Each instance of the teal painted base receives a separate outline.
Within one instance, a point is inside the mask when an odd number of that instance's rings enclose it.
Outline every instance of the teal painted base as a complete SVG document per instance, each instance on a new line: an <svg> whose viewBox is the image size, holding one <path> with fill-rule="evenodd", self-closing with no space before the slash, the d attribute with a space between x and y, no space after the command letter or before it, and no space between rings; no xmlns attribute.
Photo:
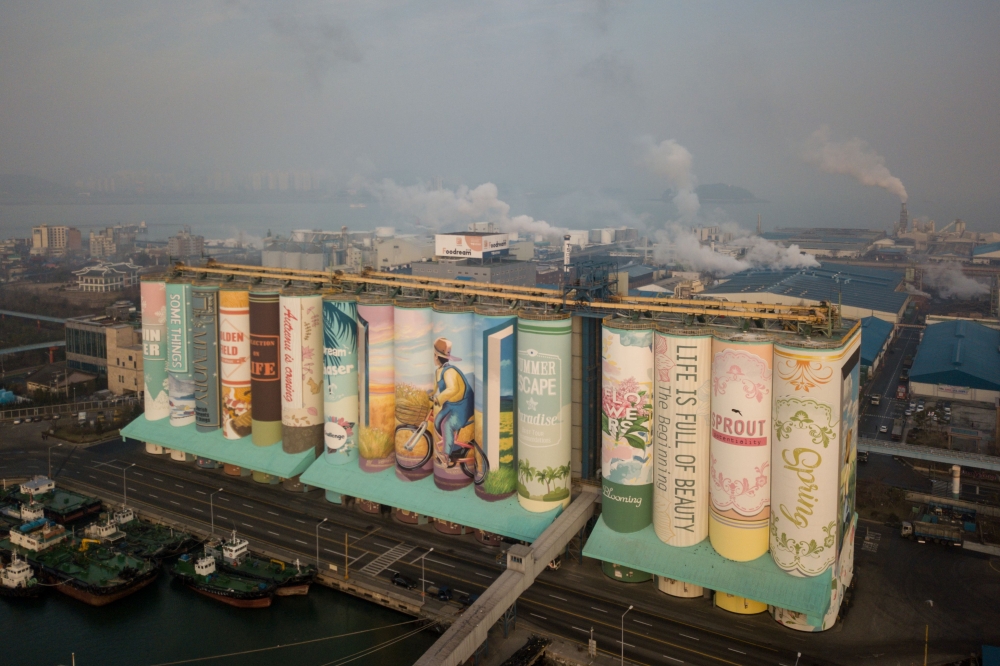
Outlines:
<svg viewBox="0 0 1000 666"><path fill-rule="evenodd" d="M645 572L622 566L609 562L602 562L602 570L604 574L613 579L620 582L633 583L645 582L653 579L653 575Z"/></svg>
<svg viewBox="0 0 1000 666"><path fill-rule="evenodd" d="M338 505L343 504L343 495L332 491L327 490L325 493L325 497L327 501Z"/></svg>

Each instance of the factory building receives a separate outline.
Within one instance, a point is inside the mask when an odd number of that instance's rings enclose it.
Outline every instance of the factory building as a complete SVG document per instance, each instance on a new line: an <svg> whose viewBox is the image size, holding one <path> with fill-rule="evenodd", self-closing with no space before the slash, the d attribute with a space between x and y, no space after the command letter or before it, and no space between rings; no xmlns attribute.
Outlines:
<svg viewBox="0 0 1000 666"><path fill-rule="evenodd" d="M1000 263L1000 242L978 246L972 250L972 262L976 264L987 264Z"/></svg>
<svg viewBox="0 0 1000 666"><path fill-rule="evenodd" d="M704 291L705 296L736 302L793 305L817 305L823 301L842 305L843 318L856 319L872 316L894 323L898 322L909 299L909 294L897 290L904 277L901 272L829 263L825 263L817 268L794 268L779 270L751 269L734 274L719 284Z"/></svg>
<svg viewBox="0 0 1000 666"><path fill-rule="evenodd" d="M842 258L858 258L866 254L874 247L876 242L885 237L884 232L865 229L839 228L780 228L774 231L761 234L762 237L786 247L793 244L798 245L801 250L819 257Z"/></svg>
<svg viewBox="0 0 1000 666"><path fill-rule="evenodd" d="M536 264L510 258L509 234L489 231L471 231L435 235L434 261L420 261L411 264L412 275L416 277L428 277L533 287L536 283Z"/></svg>
<svg viewBox="0 0 1000 666"><path fill-rule="evenodd" d="M869 316L861 320L862 333L860 350L861 354L861 380L863 385L871 377L881 364L888 349L894 337L895 328L893 324L873 316Z"/></svg>
<svg viewBox="0 0 1000 666"><path fill-rule="evenodd" d="M910 392L915 395L953 400L993 403L1000 395L1000 331L969 321L957 320L930 325L926 328L910 373Z"/></svg>

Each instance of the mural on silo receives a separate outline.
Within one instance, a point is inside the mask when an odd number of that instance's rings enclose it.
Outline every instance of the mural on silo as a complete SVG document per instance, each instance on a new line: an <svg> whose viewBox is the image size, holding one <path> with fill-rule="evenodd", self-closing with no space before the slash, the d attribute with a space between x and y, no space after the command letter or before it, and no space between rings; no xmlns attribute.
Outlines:
<svg viewBox="0 0 1000 666"><path fill-rule="evenodd" d="M853 548L853 541L847 542L848 532L854 522L856 495L857 459L860 377L860 333L847 345L849 357L841 369L841 422L839 452L839 463L838 504L840 508L839 523L839 541L837 545L838 558L842 557L843 552L848 548Z"/></svg>
<svg viewBox="0 0 1000 666"><path fill-rule="evenodd" d="M394 439L397 477L407 481L422 479L433 473L433 438L431 433L435 370L435 357L433 351L433 334L432 311L429 303L401 303L397 302L394 315L395 397L395 422Z"/></svg>
<svg viewBox="0 0 1000 666"><path fill-rule="evenodd" d="M712 335L673 334L657 331L655 335L655 405L656 421L653 525L658 537L669 545L683 547L695 545L707 538L710 497L710 433L712 358Z"/></svg>
<svg viewBox="0 0 1000 666"><path fill-rule="evenodd" d="M143 350L144 396L144 410L146 419L152 421L170 417L170 403L168 393L167 362L166 307L166 284L161 281L142 281L141 286L141 311Z"/></svg>
<svg viewBox="0 0 1000 666"><path fill-rule="evenodd" d="M195 390L195 408L196 424L198 432L210 432L218 429L221 425L221 413L219 371L219 335L218 304L219 290L217 285L195 285L192 289L192 365Z"/></svg>
<svg viewBox="0 0 1000 666"><path fill-rule="evenodd" d="M251 434L252 426L251 397L251 361L249 295L246 290L221 290L219 299L220 370L222 394L222 428L224 437L228 439L239 439Z"/></svg>
<svg viewBox="0 0 1000 666"><path fill-rule="evenodd" d="M475 482L480 485L485 479L488 462L482 455L475 439L474 396L475 369L473 357L473 330L474 315L471 309L459 312L444 305L440 311L436 306L432 313L433 333L432 354L435 370L431 429L434 441L433 475L436 486L443 490L456 490Z"/></svg>
<svg viewBox="0 0 1000 666"><path fill-rule="evenodd" d="M478 308L474 319L473 342L473 354L475 381L475 439L485 454L487 461L485 480L475 487L476 495L488 501L495 501L511 496L517 490L514 407L515 403L516 317L511 314L489 314L495 311L489 308Z"/></svg>
<svg viewBox="0 0 1000 666"><path fill-rule="evenodd" d="M354 461L357 456L357 431L359 418L358 381L358 338L357 303L354 298L326 297L323 302L324 358L324 427L325 461L339 465Z"/></svg>
<svg viewBox="0 0 1000 666"><path fill-rule="evenodd" d="M571 360L572 356L571 323L568 315L536 314L523 312L519 315L517 331L517 409L518 499L522 507L532 512L545 512L568 504L570 499L571 453Z"/></svg>
<svg viewBox="0 0 1000 666"><path fill-rule="evenodd" d="M772 384L772 344L764 337L751 335L735 335L725 340L717 338L713 340L711 441L710 446L711 472L711 505L709 523L709 534L712 546L722 556L735 561L747 561L755 559L768 551L770 505Z"/></svg>
<svg viewBox="0 0 1000 666"><path fill-rule="evenodd" d="M653 487L652 478L654 450L650 435L653 413L653 332L650 328L636 329L627 322L620 322L609 316L604 322L602 340L602 515L606 525L616 532L635 532L648 526L652 519Z"/></svg>
<svg viewBox="0 0 1000 666"><path fill-rule="evenodd" d="M167 331L168 347L167 352L168 394L170 406L170 425L175 426L189 425L195 423L195 387L190 365L191 343L191 325L190 318L191 296L191 285L187 283L167 283L166 288L167 314Z"/></svg>
<svg viewBox="0 0 1000 666"><path fill-rule="evenodd" d="M281 409L280 354L281 338L279 293L271 291L250 291L249 299L251 359L252 443L257 446L269 446L281 441L282 435Z"/></svg>
<svg viewBox="0 0 1000 666"><path fill-rule="evenodd" d="M284 452L294 454L312 449L318 453L323 445L323 347L322 298L317 294L280 294L281 330L281 382L282 448Z"/></svg>
<svg viewBox="0 0 1000 666"><path fill-rule="evenodd" d="M371 303L359 302L359 373L361 373L359 403L359 417L362 421L358 431L359 466L365 471L377 472L395 465L394 443L395 417L394 342L394 306L390 303Z"/></svg>

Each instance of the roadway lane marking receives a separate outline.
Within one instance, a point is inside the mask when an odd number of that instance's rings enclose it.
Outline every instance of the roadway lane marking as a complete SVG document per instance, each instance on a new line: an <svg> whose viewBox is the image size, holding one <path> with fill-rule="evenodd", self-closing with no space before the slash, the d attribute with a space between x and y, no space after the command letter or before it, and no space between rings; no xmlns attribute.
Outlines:
<svg viewBox="0 0 1000 666"><path fill-rule="evenodd" d="M159 499L158 496L155 495L151 493L148 495L153 498Z"/></svg>
<svg viewBox="0 0 1000 666"><path fill-rule="evenodd" d="M278 516L280 517L280 514L270 511L266 511L271 515Z"/></svg>
<svg viewBox="0 0 1000 666"><path fill-rule="evenodd" d="M621 640L614 641L621 645L622 645L635 648L635 646L631 644L622 642Z"/></svg>
<svg viewBox="0 0 1000 666"><path fill-rule="evenodd" d="M305 545L309 545L308 543L299 539L295 539L297 542Z"/></svg>
<svg viewBox="0 0 1000 666"><path fill-rule="evenodd" d="M246 523L244 521L243 525L252 528L254 528L254 526Z"/></svg>
<svg viewBox="0 0 1000 666"><path fill-rule="evenodd" d="M607 613L609 611L595 607L589 607L593 610L596 610L603 613Z"/></svg>
<svg viewBox="0 0 1000 666"><path fill-rule="evenodd" d="M254 507L251 505L244 503L243 502L243 506L253 509Z"/></svg>
<svg viewBox="0 0 1000 666"><path fill-rule="evenodd" d="M158 482L163 482L163 480L154 476L153 479Z"/></svg>
<svg viewBox="0 0 1000 666"><path fill-rule="evenodd" d="M578 627L574 626L571 625L573 629L589 634L591 633L590 630L583 629Z"/></svg>
<svg viewBox="0 0 1000 666"><path fill-rule="evenodd" d="M191 507L192 510L202 513L204 513L205 512L201 509L195 507Z"/></svg>
<svg viewBox="0 0 1000 666"><path fill-rule="evenodd" d="M220 495L219 499L223 501L227 501L228 503L229 499L228 498L222 497Z"/></svg>
<svg viewBox="0 0 1000 666"><path fill-rule="evenodd" d="M183 485L179 484L175 484L175 486L179 488L183 488Z"/></svg>
<svg viewBox="0 0 1000 666"><path fill-rule="evenodd" d="M564 598L549 594L551 595L548 595L552 598L562 601L567 602L568 600Z"/></svg>
<svg viewBox="0 0 1000 666"><path fill-rule="evenodd" d="M684 662L683 661L666 655L661 655L665 658L675 662L683 664Z"/></svg>
<svg viewBox="0 0 1000 666"><path fill-rule="evenodd" d="M679 635L692 640L698 641L701 639L694 637L681 633L679 633Z"/></svg>
<svg viewBox="0 0 1000 666"><path fill-rule="evenodd" d="M469 594L469 593L459 589L455 588L454 587L454 591L460 594Z"/></svg>
<svg viewBox="0 0 1000 666"><path fill-rule="evenodd" d="M306 524L306 522L302 520L298 519L296 519L296 521L302 524ZM276 513L275 515L277 515Z"/></svg>
<svg viewBox="0 0 1000 666"><path fill-rule="evenodd" d="M205 495L208 494L204 492L199 490L194 491L199 494Z"/></svg>
<svg viewBox="0 0 1000 666"><path fill-rule="evenodd" d="M180 503L172 500L170 502L175 505L180 506Z"/></svg>
<svg viewBox="0 0 1000 666"><path fill-rule="evenodd" d="M528 613L533 616L547 621L548 619L549 618L533 613Z"/></svg>
<svg viewBox="0 0 1000 666"><path fill-rule="evenodd" d="M280 536L281 535L277 533L272 531L268 531L269 534L276 536Z"/></svg>
<svg viewBox="0 0 1000 666"><path fill-rule="evenodd" d="M492 576L487 575L479 572L474 572L476 575L492 580Z"/></svg>
<svg viewBox="0 0 1000 666"><path fill-rule="evenodd" d="M219 520L230 520L227 517L223 516L219 515L221 516L217 516L221 519Z"/></svg>
<svg viewBox="0 0 1000 666"><path fill-rule="evenodd" d="M430 585L435 585L435 583L434 582L423 578L420 578L418 579Z"/></svg>
<svg viewBox="0 0 1000 666"><path fill-rule="evenodd" d="M727 648L731 651L741 654L746 655L746 653L735 649L733 648Z"/></svg>
<svg viewBox="0 0 1000 666"><path fill-rule="evenodd" d="M428 561L436 563L441 565L450 567L451 568L455 568L455 565L454 565L426 557L427 561Z"/></svg>
<svg viewBox="0 0 1000 666"><path fill-rule="evenodd" d="M137 472L133 472L134 475L139 476L145 476L139 472L135 471Z"/></svg>
<svg viewBox="0 0 1000 666"><path fill-rule="evenodd" d="M640 620L634 619L633 621L640 624L650 627L654 626L650 624L642 621Z"/></svg>
<svg viewBox="0 0 1000 666"><path fill-rule="evenodd" d="M93 475L87 475L91 478L96 480L96 477Z"/></svg>

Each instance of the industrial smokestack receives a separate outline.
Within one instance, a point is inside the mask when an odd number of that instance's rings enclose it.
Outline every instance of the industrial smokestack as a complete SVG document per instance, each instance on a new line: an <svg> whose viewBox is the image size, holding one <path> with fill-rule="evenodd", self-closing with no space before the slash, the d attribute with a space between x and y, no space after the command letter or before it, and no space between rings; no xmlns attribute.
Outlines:
<svg viewBox="0 0 1000 666"><path fill-rule="evenodd" d="M908 214L906 204L904 201L901 205L901 211L897 227L896 234L897 236L907 232L909 223L908 220Z"/></svg>
<svg viewBox="0 0 1000 666"><path fill-rule="evenodd" d="M567 234L563 236L564 243L563 247L564 261L564 273L568 274L570 271L570 265L571 247L570 242L571 236Z"/></svg>
<svg viewBox="0 0 1000 666"><path fill-rule="evenodd" d="M761 235L761 214L758 214L757 227L756 232L758 237L759 236Z"/></svg>

